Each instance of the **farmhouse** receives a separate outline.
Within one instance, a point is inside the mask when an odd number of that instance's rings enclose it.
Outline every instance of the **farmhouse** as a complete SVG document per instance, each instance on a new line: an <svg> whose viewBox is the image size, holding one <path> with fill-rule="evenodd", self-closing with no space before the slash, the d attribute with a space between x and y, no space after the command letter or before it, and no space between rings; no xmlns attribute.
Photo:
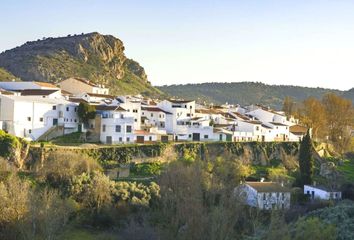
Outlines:
<svg viewBox="0 0 354 240"><path fill-rule="evenodd" d="M258 208L263 210L280 209L286 209L290 208L290 202L291 194L289 189L276 182L246 182L235 189L235 193L244 200L247 205Z"/></svg>

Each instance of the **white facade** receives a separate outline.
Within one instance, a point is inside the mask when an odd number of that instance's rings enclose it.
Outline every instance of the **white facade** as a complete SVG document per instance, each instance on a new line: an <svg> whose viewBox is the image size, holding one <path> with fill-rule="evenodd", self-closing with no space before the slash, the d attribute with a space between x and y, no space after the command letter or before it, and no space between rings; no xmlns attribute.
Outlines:
<svg viewBox="0 0 354 240"><path fill-rule="evenodd" d="M176 133L178 128L177 123L178 121L183 120L189 118L195 117L195 101L174 100L163 100L157 104L157 108L158 107L167 112L172 113L172 123L167 126L166 124L166 129L167 133Z"/></svg>
<svg viewBox="0 0 354 240"><path fill-rule="evenodd" d="M61 99L53 99L37 97L33 97L5 95L0 95L0 119L3 123L3 129L15 136L36 140L52 128L58 126L63 127L63 134L77 131L78 125L77 104Z"/></svg>
<svg viewBox="0 0 354 240"><path fill-rule="evenodd" d="M284 187L277 183L271 182L246 182L235 189L235 194L243 200L247 205L261 209L265 210L280 209L290 209L290 201L291 195L290 190Z"/></svg>
<svg viewBox="0 0 354 240"><path fill-rule="evenodd" d="M128 112L119 108L116 110L109 109L107 110L101 110L96 112L101 116L101 122L100 126L94 126L96 127L100 127L100 142L107 144L129 143L133 143L135 141L134 126L134 118L131 113Z"/></svg>
<svg viewBox="0 0 354 240"><path fill-rule="evenodd" d="M311 199L330 200L340 200L342 197L342 195L340 191L332 190L329 189L321 186L318 186L304 185L304 194L308 195L310 198Z"/></svg>

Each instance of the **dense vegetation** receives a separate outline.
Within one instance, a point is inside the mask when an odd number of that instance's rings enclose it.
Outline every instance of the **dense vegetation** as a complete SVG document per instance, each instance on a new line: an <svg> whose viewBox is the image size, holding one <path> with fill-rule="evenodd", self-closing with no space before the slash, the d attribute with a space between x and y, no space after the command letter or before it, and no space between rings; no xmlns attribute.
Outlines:
<svg viewBox="0 0 354 240"><path fill-rule="evenodd" d="M311 207L298 205L296 212L292 211L265 212L250 208L242 204L242 199L232 194L234 188L242 181L255 172L245 159L238 159L228 153L215 158L201 158L197 151L187 147L183 153L163 168L157 163L135 164L132 169L136 175L154 175L155 179L139 182L127 180L112 181L102 173L102 168L97 161L87 156L72 152L51 152L45 158L44 162L33 163L28 170L20 172L5 159L0 159L0 238L6 239L212 239L303 239L303 236L312 236L312 239L351 239L353 212L353 202L345 202L336 206L322 209L324 205L320 203ZM269 169L268 174L276 179L288 171L279 167ZM341 220L337 222L338 212ZM310 209L321 209L316 211Z"/></svg>
<svg viewBox="0 0 354 240"><path fill-rule="evenodd" d="M318 88L312 88L295 86L277 85L269 85L256 82L236 82L234 83L208 83L196 84L172 85L159 87L160 90L172 96L176 96L188 99L195 99L200 102L204 102L216 104L223 104L227 102L231 104L239 104L243 105L252 104L261 104L272 107L276 109L280 109L282 105L283 101L286 96L291 96L297 103L311 96L316 98L320 98L326 93L331 92L340 95L344 95L353 101L354 101L353 94L349 92L344 92L337 90Z"/></svg>

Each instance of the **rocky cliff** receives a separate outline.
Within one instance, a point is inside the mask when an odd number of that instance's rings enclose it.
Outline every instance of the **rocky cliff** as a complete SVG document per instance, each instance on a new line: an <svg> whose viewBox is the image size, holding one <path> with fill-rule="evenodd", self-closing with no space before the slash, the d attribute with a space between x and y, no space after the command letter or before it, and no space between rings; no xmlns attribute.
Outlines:
<svg viewBox="0 0 354 240"><path fill-rule="evenodd" d="M121 94L142 93L154 95L160 93L147 81L147 76L143 67L133 60L126 57L124 53L124 46L122 41L110 35L103 35L95 32L93 33L56 38L47 38L40 40L28 42L19 47L4 52L0 54L0 67L15 76L20 78L24 81L31 81L36 80L41 81L56 82L74 76L86 78L91 80L97 83L104 84L110 87L113 93Z"/></svg>

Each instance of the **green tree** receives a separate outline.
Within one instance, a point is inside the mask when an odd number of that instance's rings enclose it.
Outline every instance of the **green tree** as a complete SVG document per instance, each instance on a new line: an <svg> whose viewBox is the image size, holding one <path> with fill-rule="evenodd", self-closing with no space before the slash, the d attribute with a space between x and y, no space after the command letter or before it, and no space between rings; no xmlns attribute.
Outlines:
<svg viewBox="0 0 354 240"><path fill-rule="evenodd" d="M299 162L300 172L300 181L302 185L305 184L311 184L312 182L313 173L314 169L314 160L312 156L312 142L310 134L310 131L308 130L307 134L304 136L300 144Z"/></svg>
<svg viewBox="0 0 354 240"><path fill-rule="evenodd" d="M300 218L297 222L295 228L295 236L292 238L295 240L311 239L312 240L333 240L337 239L337 235L335 226L330 224L327 224L323 222L318 218L307 218L309 219Z"/></svg>
<svg viewBox="0 0 354 240"><path fill-rule="evenodd" d="M86 124L87 124L89 120L94 118L96 113L96 110L94 106L90 105L87 103L80 103L78 109L78 114L80 121Z"/></svg>

